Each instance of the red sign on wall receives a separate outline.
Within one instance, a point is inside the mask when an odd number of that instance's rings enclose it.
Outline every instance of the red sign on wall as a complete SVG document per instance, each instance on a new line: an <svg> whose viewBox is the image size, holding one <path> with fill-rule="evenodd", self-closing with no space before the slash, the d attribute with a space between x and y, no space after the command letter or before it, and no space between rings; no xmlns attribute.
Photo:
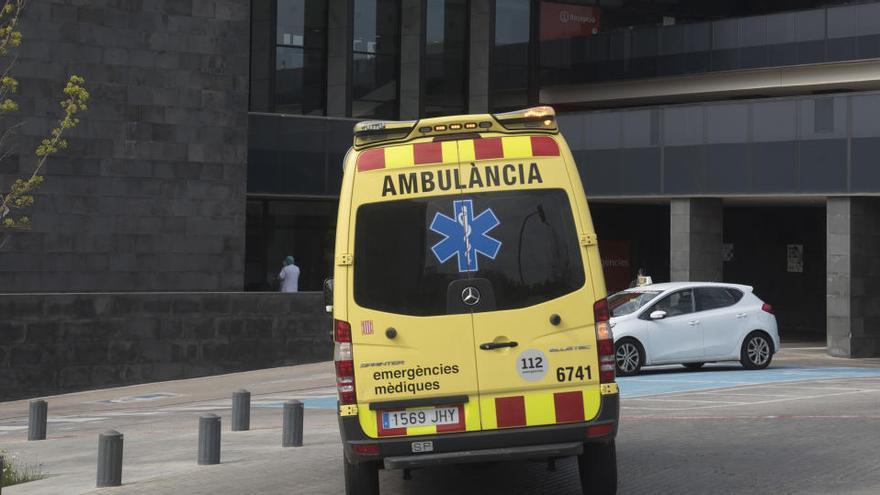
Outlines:
<svg viewBox="0 0 880 495"><path fill-rule="evenodd" d="M630 241L604 240L600 240L599 245L600 255L607 289L609 294L628 288L632 278L630 255Z"/></svg>
<svg viewBox="0 0 880 495"><path fill-rule="evenodd" d="M540 40L566 39L590 36L599 33L600 9L596 7L550 2L542 2L540 13Z"/></svg>

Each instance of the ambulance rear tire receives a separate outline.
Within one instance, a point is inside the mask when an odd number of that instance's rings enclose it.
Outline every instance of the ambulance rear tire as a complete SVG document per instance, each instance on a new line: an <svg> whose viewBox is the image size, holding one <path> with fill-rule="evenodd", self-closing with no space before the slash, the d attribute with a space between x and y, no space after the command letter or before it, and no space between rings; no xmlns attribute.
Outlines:
<svg viewBox="0 0 880 495"><path fill-rule="evenodd" d="M584 443L584 451L578 458L579 471L582 487L582 494L587 495L613 495L617 493L617 467L615 443L613 440L607 443Z"/></svg>
<svg viewBox="0 0 880 495"><path fill-rule="evenodd" d="M378 475L379 467L377 462L350 463L348 460L344 460L345 490L345 495L379 495L379 479Z"/></svg>

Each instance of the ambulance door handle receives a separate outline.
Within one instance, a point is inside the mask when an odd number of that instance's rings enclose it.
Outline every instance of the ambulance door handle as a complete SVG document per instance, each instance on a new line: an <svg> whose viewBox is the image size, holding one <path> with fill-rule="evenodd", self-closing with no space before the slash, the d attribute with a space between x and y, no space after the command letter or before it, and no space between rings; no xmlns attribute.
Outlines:
<svg viewBox="0 0 880 495"><path fill-rule="evenodd" d="M518 342L514 341L507 342L494 342L484 343L480 345L480 350L491 350L495 349L508 347L513 348L518 346Z"/></svg>

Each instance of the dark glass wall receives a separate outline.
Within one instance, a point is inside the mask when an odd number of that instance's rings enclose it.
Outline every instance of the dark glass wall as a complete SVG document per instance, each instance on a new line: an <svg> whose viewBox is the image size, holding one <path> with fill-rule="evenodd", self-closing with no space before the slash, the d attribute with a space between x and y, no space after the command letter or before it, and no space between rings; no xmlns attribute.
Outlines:
<svg viewBox="0 0 880 495"><path fill-rule="evenodd" d="M745 195L762 196L779 194L826 195L871 193L880 190L880 168L875 164L880 148L880 92L735 101L563 114L558 120L581 172L588 195L612 197L666 196L671 197Z"/></svg>
<svg viewBox="0 0 880 495"><path fill-rule="evenodd" d="M352 129L356 120L337 118L295 117L291 116L250 114L249 122L247 191L249 195L293 195L338 198L342 174L342 165L345 154L352 144Z"/></svg>
<svg viewBox="0 0 880 495"><path fill-rule="evenodd" d="M468 58L469 0L426 0L424 56L422 60L423 73L422 90L422 116L462 114L467 112Z"/></svg>
<svg viewBox="0 0 880 495"><path fill-rule="evenodd" d="M849 5L842 1L792 0L743 1L737 0L685 0L658 2L617 0L584 2L542 2L540 26L540 82L541 86L608 81L838 61L880 57L880 3L872 2Z"/></svg>
<svg viewBox="0 0 880 495"><path fill-rule="evenodd" d="M670 274L670 208L668 204L656 205L629 205L592 202L590 206L590 211L599 240L599 248L608 291L612 293L627 288L636 277L640 268L652 278L654 283L668 282Z"/></svg>
<svg viewBox="0 0 880 495"><path fill-rule="evenodd" d="M723 277L725 282L752 285L756 295L773 306L783 338L824 339L826 320L826 212L825 206L801 207L774 206L770 207L726 207L723 214L724 220L723 239L730 249L729 259L724 262ZM803 247L803 264L800 271L788 271L788 245L798 245Z"/></svg>
<svg viewBox="0 0 880 495"><path fill-rule="evenodd" d="M528 0L495 0L494 44L492 54L490 102L494 112L527 107L530 93L529 62L531 57L530 46L532 23L532 3Z"/></svg>
<svg viewBox="0 0 880 495"><path fill-rule="evenodd" d="M400 19L400 0L354 0L352 71L352 117L361 117L395 119L399 112Z"/></svg>
<svg viewBox="0 0 880 495"><path fill-rule="evenodd" d="M323 115L325 111L327 10L325 0L276 0L274 111L282 113L313 115Z"/></svg>
<svg viewBox="0 0 880 495"><path fill-rule="evenodd" d="M278 275L282 267L282 261L287 256L294 256L296 265L300 268L299 291L321 291L324 278L332 277L336 218L338 204L337 200L299 199L260 199L250 198L247 203L245 261L245 289L249 291L277 291L279 287Z"/></svg>

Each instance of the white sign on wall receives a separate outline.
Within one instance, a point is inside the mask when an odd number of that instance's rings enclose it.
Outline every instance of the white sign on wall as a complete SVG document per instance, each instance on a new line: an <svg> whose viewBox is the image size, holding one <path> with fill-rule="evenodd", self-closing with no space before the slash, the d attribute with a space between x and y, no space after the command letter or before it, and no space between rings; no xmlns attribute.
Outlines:
<svg viewBox="0 0 880 495"><path fill-rule="evenodd" d="M802 273L804 265L804 252L802 244L789 244L787 247L787 271L793 273Z"/></svg>

